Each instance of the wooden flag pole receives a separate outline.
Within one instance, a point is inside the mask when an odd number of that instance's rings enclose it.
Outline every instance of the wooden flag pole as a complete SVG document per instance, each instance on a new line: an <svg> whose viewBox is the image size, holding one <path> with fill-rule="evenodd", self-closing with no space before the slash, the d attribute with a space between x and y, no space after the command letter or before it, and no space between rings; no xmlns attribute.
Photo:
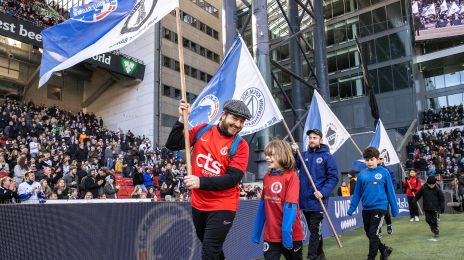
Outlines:
<svg viewBox="0 0 464 260"><path fill-rule="evenodd" d="M321 206L329 224L332 232L334 236L339 247L342 248L342 245L340 240L334 227L329 215L323 202L321 198L317 198ZM307 167L301 154L299 149L297 149L297 153L299 158L310 181L311 185L316 193L317 190L318 191ZM292 143L296 143L294 138L285 120L282 120L283 123L290 138Z"/></svg>
<svg viewBox="0 0 464 260"><path fill-rule="evenodd" d="M187 101L186 88L184 61L183 46L183 35L180 17L180 8L176 7L176 12L177 35L179 59L180 72L181 88L181 93L183 101ZM190 141L188 127L188 113L185 109L183 112L184 138L185 142L186 160L187 174L190 175L192 174L191 156Z"/></svg>

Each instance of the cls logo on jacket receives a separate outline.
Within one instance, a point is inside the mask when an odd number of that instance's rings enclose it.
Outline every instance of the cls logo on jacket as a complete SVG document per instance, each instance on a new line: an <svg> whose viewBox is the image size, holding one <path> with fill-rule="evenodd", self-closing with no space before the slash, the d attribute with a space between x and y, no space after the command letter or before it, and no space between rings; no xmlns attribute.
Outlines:
<svg viewBox="0 0 464 260"><path fill-rule="evenodd" d="M211 153L208 153L208 155L200 154L198 154L196 158L196 162L197 166L203 168L203 173L207 175L214 176L216 176L220 174L220 167L222 167L222 164L217 161L213 159Z"/></svg>

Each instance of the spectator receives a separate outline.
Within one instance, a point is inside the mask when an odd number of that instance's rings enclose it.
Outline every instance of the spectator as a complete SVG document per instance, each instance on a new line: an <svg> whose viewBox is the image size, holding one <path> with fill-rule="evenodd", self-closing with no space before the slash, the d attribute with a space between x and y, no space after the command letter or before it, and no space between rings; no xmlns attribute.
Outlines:
<svg viewBox="0 0 464 260"><path fill-rule="evenodd" d="M41 203L45 202L46 197L41 186L41 184L35 181L35 175L32 171L28 171L25 175L25 181L20 184L18 188L18 193L24 204Z"/></svg>
<svg viewBox="0 0 464 260"><path fill-rule="evenodd" d="M93 195L93 193L89 191L90 192L87 192L85 193L84 198L85 200L89 200L94 198Z"/></svg>
<svg viewBox="0 0 464 260"><path fill-rule="evenodd" d="M99 193L99 189L102 185L104 182L104 180L101 180L97 181L96 178L97 173L96 169L92 169L91 172L90 176L87 176L81 180L84 182L84 190L87 197L87 193L89 192L92 194L93 198L98 198Z"/></svg>
<svg viewBox="0 0 464 260"><path fill-rule="evenodd" d="M144 174L143 173L144 181L144 186L148 189L153 187L154 185L153 178L152 169L150 168L146 168Z"/></svg>
<svg viewBox="0 0 464 260"><path fill-rule="evenodd" d="M5 160L4 156L1 156L0 154L0 174L3 175L8 175L10 171L9 165Z"/></svg>
<svg viewBox="0 0 464 260"><path fill-rule="evenodd" d="M113 199L117 198L117 193L120 187L114 184L115 181L111 175L108 175L106 178L106 183L104 187L104 192L106 196L106 198Z"/></svg>
<svg viewBox="0 0 464 260"><path fill-rule="evenodd" d="M144 184L144 178L143 171L141 167L137 167L133 176L133 184L139 188L140 190L147 191L147 189Z"/></svg>
<svg viewBox="0 0 464 260"><path fill-rule="evenodd" d="M18 185L23 182L23 180L28 169L27 168L27 160L26 156L20 156L17 164L14 168L14 175L16 180L16 184Z"/></svg>
<svg viewBox="0 0 464 260"><path fill-rule="evenodd" d="M69 190L66 186L65 180L61 178L62 179L59 179L56 186L55 185L54 193L56 193L58 199L68 199L68 194Z"/></svg>
<svg viewBox="0 0 464 260"><path fill-rule="evenodd" d="M7 176L0 179L0 204L19 203L22 201L16 191L16 186L12 178L11 178Z"/></svg>

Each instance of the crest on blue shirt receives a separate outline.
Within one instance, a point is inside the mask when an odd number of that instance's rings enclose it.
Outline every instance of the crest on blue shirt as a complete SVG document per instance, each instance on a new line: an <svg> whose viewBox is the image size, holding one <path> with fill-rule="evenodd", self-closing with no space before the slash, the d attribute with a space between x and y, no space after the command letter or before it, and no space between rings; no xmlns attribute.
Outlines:
<svg viewBox="0 0 464 260"><path fill-rule="evenodd" d="M378 180L382 179L382 174L378 173L377 174L376 173L374 177L376 177L374 178Z"/></svg>
<svg viewBox="0 0 464 260"><path fill-rule="evenodd" d="M321 164L323 162L323 158L322 157L318 157L316 160L317 164Z"/></svg>

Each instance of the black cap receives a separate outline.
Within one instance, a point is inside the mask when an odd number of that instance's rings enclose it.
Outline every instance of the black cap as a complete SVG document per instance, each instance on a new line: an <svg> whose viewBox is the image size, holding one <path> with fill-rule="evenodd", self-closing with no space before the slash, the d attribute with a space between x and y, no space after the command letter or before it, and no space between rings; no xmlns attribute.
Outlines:
<svg viewBox="0 0 464 260"><path fill-rule="evenodd" d="M436 184L437 180L436 182L436 177L434 176L429 176L427 180L427 184Z"/></svg>
<svg viewBox="0 0 464 260"><path fill-rule="evenodd" d="M311 129L309 130L305 133L309 136L312 132L313 133L321 137L322 139L323 135L322 132L318 129Z"/></svg>
<svg viewBox="0 0 464 260"><path fill-rule="evenodd" d="M224 105L223 110L231 114L245 118L247 120L249 120L252 116L246 104L242 101L238 100L232 100L225 101Z"/></svg>

